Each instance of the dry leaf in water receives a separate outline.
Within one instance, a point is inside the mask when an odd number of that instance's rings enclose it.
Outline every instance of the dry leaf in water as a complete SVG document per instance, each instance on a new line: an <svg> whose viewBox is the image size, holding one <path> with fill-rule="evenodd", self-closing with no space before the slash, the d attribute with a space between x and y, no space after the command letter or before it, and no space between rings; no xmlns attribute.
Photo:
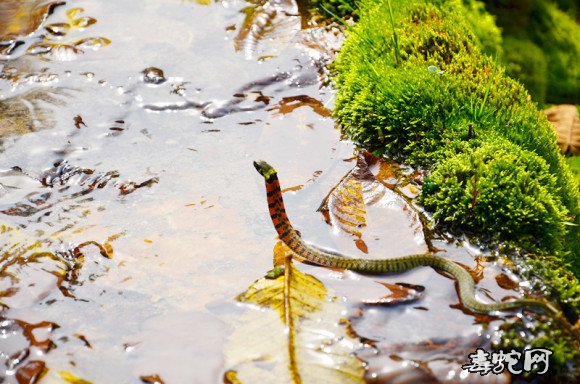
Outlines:
<svg viewBox="0 0 580 384"><path fill-rule="evenodd" d="M504 273L501 273L497 275L496 274L495 279L498 285L499 286L504 289L509 290L514 290L518 288L520 284L516 281L512 280L509 276Z"/></svg>
<svg viewBox="0 0 580 384"><path fill-rule="evenodd" d="M284 265L284 273L274 278L270 277L259 279L249 287L247 291L237 297L237 301L256 305L262 309L254 309L247 313L241 324L232 335L226 348L226 364L228 368L225 377L229 382L254 383L350 383L363 383L364 368L361 361L351 355L358 343L346 335L346 331L339 323L338 315L341 309L330 298L324 285L314 277L304 274L294 267L288 257Z"/></svg>
<svg viewBox="0 0 580 384"><path fill-rule="evenodd" d="M416 301L416 300L420 299L425 289L423 286L404 283L399 283L393 284L385 282L376 282L382 285L390 291L388 294L378 299L368 299L363 301L364 304L371 305L394 305Z"/></svg>
<svg viewBox="0 0 580 384"><path fill-rule="evenodd" d="M409 235L410 239L420 247L425 247L422 223L416 211L408 205L403 198L384 185L394 176L394 172L387 163L367 153L363 152L358 156L356 165L330 192L325 198L318 209L324 216L326 222L333 227L355 237L355 245L363 252L368 253L367 245L363 238L363 233L368 224L369 208L376 208L378 216L398 217L402 220L391 223L398 228L377 228L381 233L404 234L403 236L396 236L400 246L404 246L405 235ZM416 253L423 252L422 248L414 247L409 253Z"/></svg>
<svg viewBox="0 0 580 384"><path fill-rule="evenodd" d="M92 382L82 379L67 371L60 371L59 374L60 376L66 383L71 384L93 384Z"/></svg>
<svg viewBox="0 0 580 384"><path fill-rule="evenodd" d="M26 364L19 366L17 370L15 375L18 383L26 384L35 383L39 382L44 376L48 370L46 367L44 362L39 360L34 360L26 363Z"/></svg>
<svg viewBox="0 0 580 384"><path fill-rule="evenodd" d="M367 383L389 383L393 382L410 384L419 383L455 383L459 382L469 384L507 384L511 382L509 373L481 375L477 373L471 373L462 369L463 364L469 363L468 355L480 347L491 349L479 335L469 335L471 336L440 340L427 340L417 343L398 344L376 343L372 349L366 348L357 353L358 356L368 362Z"/></svg>
<svg viewBox="0 0 580 384"><path fill-rule="evenodd" d="M294 257L295 253L283 242L279 239L275 244L273 252L274 256L273 260L273 264L275 268L282 267L283 269L286 259L289 257Z"/></svg>
<svg viewBox="0 0 580 384"><path fill-rule="evenodd" d="M22 229L2 225L0 233L0 307L9 307L14 303L20 306L24 303L34 303L37 297L41 297L51 290L55 288L55 284L61 284L68 269L67 263L52 252L33 236L27 236Z"/></svg>
<svg viewBox="0 0 580 384"><path fill-rule="evenodd" d="M268 110L273 110L282 115L288 114L292 112L296 109L302 107L310 107L314 112L323 117L331 117L331 111L323 105L321 101L307 95L298 95L300 96L285 97L281 100L279 104Z"/></svg>
<svg viewBox="0 0 580 384"><path fill-rule="evenodd" d="M55 126L56 122L52 115L51 106L61 106L65 104L65 100L69 97L69 94L61 89L49 87L43 87L43 88L31 90L10 98L0 101L0 138L26 134L32 131L51 128Z"/></svg>
<svg viewBox="0 0 580 384"><path fill-rule="evenodd" d="M143 383L150 384L165 384L165 383L162 378L158 375L147 375L145 376L140 376L140 378Z"/></svg>
<svg viewBox="0 0 580 384"><path fill-rule="evenodd" d="M234 46L236 51L243 52L246 59L261 58L276 55L282 47L288 45L294 38L301 28L301 18L298 12L298 6L294 0L270 0L260 4L254 5L244 8L241 12L245 14L245 18L237 36L234 38Z"/></svg>
<svg viewBox="0 0 580 384"><path fill-rule="evenodd" d="M63 1L55 1L49 2L45 0L2 0L0 3L0 41L14 40L20 37L26 36L36 31L42 24L55 7L66 3Z"/></svg>

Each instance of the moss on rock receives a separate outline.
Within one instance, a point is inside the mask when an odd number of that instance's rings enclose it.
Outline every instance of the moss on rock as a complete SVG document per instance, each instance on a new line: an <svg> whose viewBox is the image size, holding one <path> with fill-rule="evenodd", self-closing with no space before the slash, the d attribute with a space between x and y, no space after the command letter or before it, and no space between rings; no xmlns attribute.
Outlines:
<svg viewBox="0 0 580 384"><path fill-rule="evenodd" d="M504 38L504 60L506 63L506 70L509 75L521 81L533 96L535 101L543 104L546 100L547 89L548 83L548 65L547 60L542 49L528 39L523 39L511 37Z"/></svg>
<svg viewBox="0 0 580 384"><path fill-rule="evenodd" d="M375 0L362 0L360 4L360 20L351 31L334 65L338 90L335 114L345 134L361 145L414 165L430 168L438 188L424 188L422 200L451 226L478 228L483 237L509 238L517 245L541 254L556 253L566 258L576 275L580 277L580 238L578 231L580 216L578 188L555 143L556 139L552 126L538 110L524 87L506 75L502 65L482 52L481 43L472 30L466 16L468 12L460 0L390 2ZM484 157L499 147L508 148L510 165L505 161L480 160L482 168L497 173L487 178L489 201L481 200L474 213L448 215L456 209L463 195L435 202L444 192L459 191L459 187L442 176L470 158ZM503 188L501 218L496 218L499 207L493 204L499 193L492 190L494 183ZM465 184L462 194L467 193L469 185ZM518 174L525 169L527 178ZM530 188L531 183L540 189Z"/></svg>
<svg viewBox="0 0 580 384"><path fill-rule="evenodd" d="M379 153L429 170L419 200L438 222L452 228L477 234L480 239L504 244L506 249L519 249L521 254L527 254L522 270L544 282L542 289L560 304L567 319L575 323L580 316L579 292L580 260L580 195L575 179L558 150L553 128L536 106L524 86L507 75L498 60L487 55L498 43L497 39L484 40L485 31L495 30L489 24L490 18L478 17L485 23L479 24L477 13L485 13L479 5L466 0L413 0L407 1L359 0L359 22L348 31L348 36L333 66L338 93L334 113L344 133L360 145ZM564 382L580 373L570 362L580 362L579 342L561 327L539 325L524 338L515 326L505 332L497 348L530 345L547 347L555 351L550 380Z"/></svg>
<svg viewBox="0 0 580 384"><path fill-rule="evenodd" d="M548 374L540 375L535 374L536 371L527 372L523 371L520 377L527 379L526 381L536 383L577 383L580 378L580 371L574 368L580 364L580 356L578 340L572 335L559 329L555 329L553 324L541 323L535 323L532 329L527 328L521 320L515 323L504 323L501 327L502 338L493 345L494 349L508 352L513 350L518 351L522 351L527 348L530 349L529 345L533 342L533 348L544 348L550 350L552 353L549 360Z"/></svg>
<svg viewBox="0 0 580 384"><path fill-rule="evenodd" d="M498 241L507 241L518 244L529 250L538 251L556 252L563 249L562 241L565 233L564 223L567 212L557 194L558 190L555 177L550 173L547 163L539 156L512 143L503 138L499 137L494 139L488 139L461 152L453 154L440 162L425 182L420 201L429 211L433 212L433 217L443 223L482 235L492 234Z"/></svg>
<svg viewBox="0 0 580 384"><path fill-rule="evenodd" d="M537 81L546 83L546 103L567 103L576 104L580 103L580 71L578 71L578 62L580 62L580 27L574 19L574 15L580 7L572 6L572 1L519 0L515 1L495 0L486 0L486 6L496 17L498 24L502 29L504 34L504 49L507 66L513 65L519 68L518 72L510 73L518 77L520 72L525 75L519 78L529 89L535 99L543 103L542 93L536 93ZM538 61L543 59L546 63L547 71L543 74L537 71ZM542 51L540 57L524 48L533 44ZM520 43L527 42L525 46L512 44L511 39L517 39ZM526 76L534 72L534 77ZM565 9L571 13L566 14Z"/></svg>
<svg viewBox="0 0 580 384"><path fill-rule="evenodd" d="M580 155L575 155L577 156L571 156L566 158L566 162L570 167L580 187Z"/></svg>
<svg viewBox="0 0 580 384"><path fill-rule="evenodd" d="M358 7L357 0L311 0L310 5L311 9L320 14L332 18L338 17L340 18L344 18L350 15L356 14L356 11Z"/></svg>
<svg viewBox="0 0 580 384"><path fill-rule="evenodd" d="M477 234L480 239L506 243L539 255L525 259L527 269L549 285L547 293L559 302L568 320L576 322L580 315L578 299L580 268L580 215L578 186L557 147L554 129L534 104L523 85L509 77L497 60L486 55L482 41L472 29L468 8L460 0L388 2L381 0L361 0L359 7L359 22L351 29L334 65L338 94L334 112L344 133L360 145L410 164L427 168L432 172L425 180L420 200L439 222L453 228ZM566 368L567 360L580 360L576 341L561 335L558 326L539 331L528 340L506 334L502 341L504 347L524 342L550 347L556 351L554 368L559 371L552 379L559 380L578 373L577 369ZM549 264L538 261L551 255Z"/></svg>
<svg viewBox="0 0 580 384"><path fill-rule="evenodd" d="M485 54L496 55L501 56L503 51L501 31L496 25L494 17L485 10L485 5L482 1L472 0L462 0L466 11L465 14L466 19L471 29L479 41L479 44Z"/></svg>

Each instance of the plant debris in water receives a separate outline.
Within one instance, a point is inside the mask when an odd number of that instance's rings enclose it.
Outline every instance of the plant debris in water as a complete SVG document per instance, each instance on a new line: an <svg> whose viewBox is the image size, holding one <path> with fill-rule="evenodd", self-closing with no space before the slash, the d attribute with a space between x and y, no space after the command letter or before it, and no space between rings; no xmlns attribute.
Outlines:
<svg viewBox="0 0 580 384"><path fill-rule="evenodd" d="M226 359L230 369L225 381L250 383L269 382L289 383L314 382L341 383L363 383L364 368L362 362L351 355L356 341L348 338L338 323L339 308L328 295L327 290L323 284L312 276L303 273L294 267L290 258L286 258L284 265L284 273L275 278L268 276L255 282L243 293L237 297L238 301L272 309L267 312L254 310L246 316L240 326L230 338L230 344L226 351Z"/></svg>
<svg viewBox="0 0 580 384"><path fill-rule="evenodd" d="M338 25L314 26L294 1L220 2L146 1L137 8L133 1L64 3L31 1L1 1L0 124L0 296L1 380L7 383L227 382L368 382L458 377L469 353L505 332L498 327L512 315L481 319L463 312L451 279L425 267L399 275L371 276L289 262L287 249L277 244L275 268L245 290L258 271L268 270L274 233L268 220L263 189L247 158L274 158L290 187L285 192L287 207L306 240L356 256L379 258L443 249L445 256L479 273L478 296L487 301L519 296L528 282L522 279L516 288L495 277L507 270L477 247L452 243L433 235L421 222L415 199L427 178L424 170L411 168L364 153L355 166L352 143L341 139L330 116L334 92L322 84L329 74L324 65L340 45L343 36ZM327 201L328 214L346 220L327 223L316 209L326 194L335 195L336 205ZM441 80L451 72L445 65L430 62L440 70L433 74L423 65L424 74ZM573 352L564 344L557 356L566 358ZM569 280L558 273L554 285L565 286ZM364 214L353 217L356 207ZM572 297L567 308L576 308Z"/></svg>

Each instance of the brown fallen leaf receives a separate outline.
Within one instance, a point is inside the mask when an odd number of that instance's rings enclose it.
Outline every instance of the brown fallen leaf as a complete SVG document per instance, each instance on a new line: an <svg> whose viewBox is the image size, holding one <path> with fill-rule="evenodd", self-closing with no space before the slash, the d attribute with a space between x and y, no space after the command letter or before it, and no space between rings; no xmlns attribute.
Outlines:
<svg viewBox="0 0 580 384"><path fill-rule="evenodd" d="M510 277L503 273L501 273L495 276L495 278L497 283L500 287L505 289L512 290L516 289L519 285L518 282L513 281Z"/></svg>
<svg viewBox="0 0 580 384"><path fill-rule="evenodd" d="M43 361L36 360L32 360L17 369L16 374L16 379L19 384L34 384L40 381L42 377L46 374L48 370L45 365Z"/></svg>
<svg viewBox="0 0 580 384"><path fill-rule="evenodd" d="M425 289L423 286L404 283L399 283L393 284L385 282L376 282L386 287L390 292L389 294L377 299L368 299L363 301L364 304L371 305L395 305L415 301L420 299Z"/></svg>
<svg viewBox="0 0 580 384"><path fill-rule="evenodd" d="M144 376L140 376L140 378L143 383L150 384L164 384L164 382L159 375L148 375Z"/></svg>
<svg viewBox="0 0 580 384"><path fill-rule="evenodd" d="M554 126L559 140L557 141L562 153L580 154L580 119L578 111L575 105L569 105L563 104L545 110L546 117Z"/></svg>
<svg viewBox="0 0 580 384"><path fill-rule="evenodd" d="M262 57L272 57L272 53L277 53L281 46L288 45L301 29L301 18L298 12L298 6L294 0L283 0L279 1L271 0L261 1L254 5L244 8L240 12L245 14L245 18L234 41L235 50L239 52L243 52L246 59L250 59Z"/></svg>
<svg viewBox="0 0 580 384"><path fill-rule="evenodd" d="M47 321L43 321L35 324L31 324L20 320L15 320L21 328L23 336L29 341L30 345L35 347L46 353L55 347L55 344L48 338L44 340L37 340L34 332L40 330L44 329L47 333L51 333L55 329L59 328L58 324Z"/></svg>
<svg viewBox="0 0 580 384"><path fill-rule="evenodd" d="M476 264L474 268L470 268L470 267L460 262L456 262L458 264L470 274L476 284L481 281L484 277L484 274L485 268L480 257L476 256L478 257L475 257ZM444 275L449 275L444 272L439 272Z"/></svg>
<svg viewBox="0 0 580 384"><path fill-rule="evenodd" d="M341 231L355 237L355 245L363 252L368 253L368 247L362 238L364 229L367 225L367 213L368 207L373 206L388 208L395 207L404 213L406 221L400 225L410 227L414 237L423 238L423 228L419 216L415 210L409 206L403 198L391 190L382 182L378 178L385 181L390 180L394 174L394 170L385 162L367 152L362 152L358 155L356 165L329 193L324 199L318 209L323 215L327 224L337 228Z"/></svg>
<svg viewBox="0 0 580 384"><path fill-rule="evenodd" d="M279 104L268 110L273 110L280 114L288 114L292 112L296 109L302 107L310 107L314 112L323 117L327 117L331 116L331 111L327 108L324 105L320 100L314 98L307 95L298 95L300 96L284 97L279 103Z"/></svg>
<svg viewBox="0 0 580 384"><path fill-rule="evenodd" d="M65 4L65 1L56 1L48 2L44 0L4 0L0 2L0 41L5 41L12 40L29 35L37 30L56 6Z"/></svg>
<svg viewBox="0 0 580 384"><path fill-rule="evenodd" d="M136 190L140 188L146 187L150 187L158 183L159 182L159 178L158 177L154 177L152 178L140 183L130 182L122 184L119 186L120 194L123 195L127 195L132 193Z"/></svg>
<svg viewBox="0 0 580 384"><path fill-rule="evenodd" d="M85 336L81 334L76 333L72 335L82 341L87 348L92 349L92 346L86 337L87 336Z"/></svg>
<svg viewBox="0 0 580 384"><path fill-rule="evenodd" d="M73 119L74 120L74 124L77 129L80 129L82 125L86 127L86 125L83 120L81 116L80 115L76 115Z"/></svg>

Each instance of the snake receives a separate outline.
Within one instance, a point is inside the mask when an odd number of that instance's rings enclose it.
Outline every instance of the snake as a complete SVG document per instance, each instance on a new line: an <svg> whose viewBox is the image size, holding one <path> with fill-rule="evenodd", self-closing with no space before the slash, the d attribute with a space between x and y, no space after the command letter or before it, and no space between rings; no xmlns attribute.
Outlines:
<svg viewBox="0 0 580 384"><path fill-rule="evenodd" d="M460 265L443 257L431 253L417 254L385 259L375 259L355 258L336 252L323 249L305 242L298 231L294 229L286 213L280 184L276 169L264 161L258 160L253 162L256 169L263 177L265 181L267 200L270 217L280 239L298 258L317 265L339 269L345 269L360 273L372 275L403 272L419 267L431 267L438 271L442 271L454 277L458 284L460 300L464 307L475 313L486 314L496 311L503 311L527 307L535 308L556 314L560 313L554 306L547 302L531 298L508 301L488 303L480 302L476 297L476 287L475 282L470 273Z"/></svg>

